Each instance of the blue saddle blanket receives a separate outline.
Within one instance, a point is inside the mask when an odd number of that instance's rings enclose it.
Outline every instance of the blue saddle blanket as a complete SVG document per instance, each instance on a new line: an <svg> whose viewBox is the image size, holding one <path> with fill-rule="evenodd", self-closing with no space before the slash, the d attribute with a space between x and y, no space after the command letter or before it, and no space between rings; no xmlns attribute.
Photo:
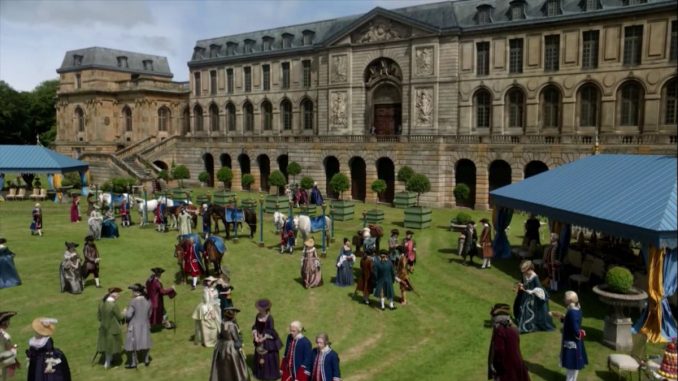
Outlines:
<svg viewBox="0 0 678 381"><path fill-rule="evenodd" d="M225 217L227 223L239 222L244 221L244 210L242 209L230 208L226 208Z"/></svg>
<svg viewBox="0 0 678 381"><path fill-rule="evenodd" d="M196 254L202 253L203 252L203 248L199 235L196 233L192 233L190 234L181 235L179 240L189 239L189 238L193 239L194 245L194 250Z"/></svg>
<svg viewBox="0 0 678 381"><path fill-rule="evenodd" d="M322 216L319 216L315 217L310 217L311 227L311 232L316 232L321 231L326 229L325 222L325 218Z"/></svg>
<svg viewBox="0 0 678 381"><path fill-rule="evenodd" d="M224 241L221 237L215 236L211 236L206 239L205 243L210 242L216 247L217 251L221 254L225 253L227 249Z"/></svg>

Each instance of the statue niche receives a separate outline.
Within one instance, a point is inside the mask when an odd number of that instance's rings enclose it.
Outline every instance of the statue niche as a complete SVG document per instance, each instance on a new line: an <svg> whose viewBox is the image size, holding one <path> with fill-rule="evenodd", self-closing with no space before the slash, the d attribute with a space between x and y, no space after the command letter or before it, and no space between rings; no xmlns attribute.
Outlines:
<svg viewBox="0 0 678 381"><path fill-rule="evenodd" d="M371 88L377 83L383 80L388 80L400 84L402 80L402 72L398 64L394 61L390 59L382 57L371 62L365 71L364 78L365 85L367 88Z"/></svg>

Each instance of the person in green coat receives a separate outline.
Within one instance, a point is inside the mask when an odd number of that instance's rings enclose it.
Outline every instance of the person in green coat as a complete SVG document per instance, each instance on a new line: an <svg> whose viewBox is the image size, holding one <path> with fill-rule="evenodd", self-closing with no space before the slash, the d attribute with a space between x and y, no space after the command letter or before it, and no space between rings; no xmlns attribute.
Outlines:
<svg viewBox="0 0 678 381"><path fill-rule="evenodd" d="M104 357L104 368L107 369L111 368L114 356L119 358L121 355L123 342L122 333L122 324L124 317L121 312L116 303L122 289L115 287L108 289L107 293L103 298L98 309L98 319L100 323L97 344L97 353L102 353Z"/></svg>
<svg viewBox="0 0 678 381"><path fill-rule="evenodd" d="M373 263L372 268L373 275L376 280L374 294L376 297L380 298L381 306L380 305L381 310L385 310L384 302L387 297L389 300L389 310L395 310L396 308L393 303L394 295L393 284L395 280L395 273L392 262L389 259L389 255L387 251L383 250L380 253L380 258Z"/></svg>

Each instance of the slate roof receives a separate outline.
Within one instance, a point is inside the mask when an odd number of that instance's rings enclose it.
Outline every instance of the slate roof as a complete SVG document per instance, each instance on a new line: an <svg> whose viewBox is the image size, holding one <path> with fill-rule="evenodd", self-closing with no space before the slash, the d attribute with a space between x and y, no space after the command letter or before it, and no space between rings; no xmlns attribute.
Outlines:
<svg viewBox="0 0 678 381"><path fill-rule="evenodd" d="M173 77L166 57L154 55L100 47L89 47L89 48L67 51L60 67L56 73L62 73L87 69L103 69L127 72L135 74L146 74L171 78ZM126 57L127 65L119 64L118 57ZM152 68L144 64L145 59L152 61ZM81 57L79 65L77 62L77 56Z"/></svg>
<svg viewBox="0 0 678 381"><path fill-rule="evenodd" d="M511 185L504 186L489 193L495 206L503 206L542 215L564 222L584 226L616 236L625 237L657 246L675 248L678 240L677 215L677 157L645 155L605 155L592 156L569 163Z"/></svg>
<svg viewBox="0 0 678 381"><path fill-rule="evenodd" d="M354 30L373 17L382 16L429 31L433 34L440 34L472 32L481 30L489 32L494 29L530 26L563 21L615 17L621 14L631 14L660 9L675 11L676 0L647 0L645 4L624 5L624 0L598 0L599 10L584 10L586 0L560 0L560 11L558 15L546 16L546 0L457 0L418 5L389 10L378 7L364 14L263 30L201 40L196 42L192 58L188 63L189 67L212 63L308 51L328 46ZM492 7L492 23L479 25L477 17L478 6L487 5ZM511 3L524 2L524 19L511 20L510 13ZM314 35L312 44L303 45L303 31L312 31ZM290 34L294 36L290 47L282 48L283 34ZM264 51L263 40L264 36L273 37L273 44L270 50ZM245 49L245 40L252 40L252 50ZM229 43L238 45L229 53L226 47Z"/></svg>
<svg viewBox="0 0 678 381"><path fill-rule="evenodd" d="M0 172L34 173L38 172L45 173L64 173L88 169L88 164L82 161L73 159L42 146L32 145L0 145Z"/></svg>

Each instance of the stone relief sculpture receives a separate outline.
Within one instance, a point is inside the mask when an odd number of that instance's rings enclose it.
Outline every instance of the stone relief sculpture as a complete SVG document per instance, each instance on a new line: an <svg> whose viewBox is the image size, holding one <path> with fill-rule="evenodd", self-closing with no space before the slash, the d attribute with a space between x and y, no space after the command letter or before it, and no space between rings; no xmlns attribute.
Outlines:
<svg viewBox="0 0 678 381"><path fill-rule="evenodd" d="M418 124L423 125L427 125L432 123L433 106L432 89L417 89L416 92L416 112L417 120Z"/></svg>
<svg viewBox="0 0 678 381"><path fill-rule="evenodd" d="M382 58L372 62L369 66L366 71L365 80L366 83L372 83L384 78L388 78L395 79L401 82L402 78L402 73L397 63L390 59L386 58Z"/></svg>
<svg viewBox="0 0 678 381"><path fill-rule="evenodd" d="M433 75L433 47L423 48L417 49L415 54L416 66L416 71L418 75Z"/></svg>
<svg viewBox="0 0 678 381"><path fill-rule="evenodd" d="M332 92L330 98L330 124L335 126L346 127L347 125L347 94L344 92Z"/></svg>
<svg viewBox="0 0 678 381"><path fill-rule="evenodd" d="M347 80L348 71L347 56L345 55L336 55L338 56L333 56L332 61L332 82L346 82Z"/></svg>
<svg viewBox="0 0 678 381"><path fill-rule="evenodd" d="M386 41L397 39L406 38L409 34L407 29L400 25L385 19L379 19L372 21L362 30L358 33L356 38L353 38L354 42L362 43L366 43Z"/></svg>

